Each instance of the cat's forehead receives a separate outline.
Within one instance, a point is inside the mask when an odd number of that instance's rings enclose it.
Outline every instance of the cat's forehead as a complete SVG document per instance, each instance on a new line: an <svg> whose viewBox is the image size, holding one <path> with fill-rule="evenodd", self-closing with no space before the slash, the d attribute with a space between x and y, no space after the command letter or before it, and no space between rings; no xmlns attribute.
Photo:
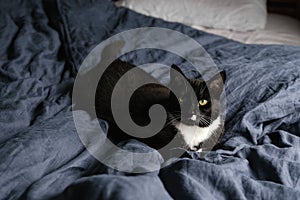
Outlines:
<svg viewBox="0 0 300 200"><path fill-rule="evenodd" d="M203 88L207 87L206 82L204 80L196 79L189 79L189 82L194 89L195 87L198 88Z"/></svg>

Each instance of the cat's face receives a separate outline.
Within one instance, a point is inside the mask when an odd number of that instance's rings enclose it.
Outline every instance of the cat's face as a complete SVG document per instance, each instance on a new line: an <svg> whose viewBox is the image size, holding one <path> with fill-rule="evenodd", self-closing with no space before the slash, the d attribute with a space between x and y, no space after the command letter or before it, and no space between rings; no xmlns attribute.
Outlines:
<svg viewBox="0 0 300 200"><path fill-rule="evenodd" d="M184 124L190 126L208 127L219 116L220 112L220 97L223 87L223 81L225 81L225 73L223 72L220 73L221 76L216 76L212 78L206 82L202 80L194 79L188 79L176 65L173 65L172 68L179 72L185 78L192 88L193 90L192 92L186 89L186 88L177 76L179 75L171 72L170 77L170 84L173 84L173 86L181 88L179 97L177 98L174 93L170 92L169 105L168 107L171 118ZM213 91L213 95L209 93Z"/></svg>

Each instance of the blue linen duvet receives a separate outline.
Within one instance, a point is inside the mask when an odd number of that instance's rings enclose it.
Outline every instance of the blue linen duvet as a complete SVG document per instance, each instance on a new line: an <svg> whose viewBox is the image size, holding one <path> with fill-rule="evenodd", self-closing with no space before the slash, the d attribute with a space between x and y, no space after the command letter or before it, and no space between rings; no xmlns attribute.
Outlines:
<svg viewBox="0 0 300 200"><path fill-rule="evenodd" d="M254 45L244 44L193 29L178 23L171 23L155 18L144 16L124 8L118 8L112 2L105 0L41 0L11 1L5 0L0 2L0 131L0 199L300 199L300 47L277 45ZM192 154L180 158L158 171L136 174L121 172L110 168L95 159L82 144L76 132L72 112L72 89L77 72L83 60L94 47L102 41L122 31L141 27L162 27L182 32L200 43L210 55L220 70L225 70L227 75L225 90L227 99L226 106L226 129L220 148L200 159ZM172 59L170 55L157 51L141 51L133 56L128 55L128 59L135 63L158 62L181 65L188 76L194 76L188 65L179 59ZM134 149L145 148L142 144L135 141L127 141L123 146Z"/></svg>

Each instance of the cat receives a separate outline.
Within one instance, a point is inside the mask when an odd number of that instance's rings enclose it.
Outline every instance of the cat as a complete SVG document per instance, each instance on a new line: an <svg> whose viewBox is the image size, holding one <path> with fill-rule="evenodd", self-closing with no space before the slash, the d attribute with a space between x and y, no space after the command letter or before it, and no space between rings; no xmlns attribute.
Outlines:
<svg viewBox="0 0 300 200"><path fill-rule="evenodd" d="M149 111L150 107L156 104L162 105L166 109L167 117L164 126L159 133L147 138L143 138L130 136L119 128L113 117L111 109L111 102L112 92L116 84L123 75L128 71L136 67L135 65L117 59L106 69L99 82L95 97L95 105L97 117L106 120L109 124L108 138L115 143L132 138L136 139L155 149L160 149L176 138L178 141L177 146L187 150L200 152L203 150L211 150L219 141L224 131L224 124L220 114L221 113L220 104L220 96L223 89L223 83L226 79L226 75L224 71L220 72L220 76L215 76L208 81L187 78L178 66L174 64L170 67L180 73L170 70L170 86L182 88L182 84L187 84L180 80L180 74L190 84L197 98L197 102L193 102L190 94L185 94L185 90L181 91L181 95L178 99L169 88L158 83L158 81L141 69L137 68L139 73L146 74L154 83L144 85L136 90L132 95L129 102L129 112L133 121L140 126L145 126L150 123ZM140 76L131 76L128 81L128 84L138 81L142 81ZM123 87L120 91L126 92L126 85L122 85L118 87ZM213 91L213 95L210 95L209 91ZM214 104L215 110L211 109ZM119 98L122 99L121 93Z"/></svg>

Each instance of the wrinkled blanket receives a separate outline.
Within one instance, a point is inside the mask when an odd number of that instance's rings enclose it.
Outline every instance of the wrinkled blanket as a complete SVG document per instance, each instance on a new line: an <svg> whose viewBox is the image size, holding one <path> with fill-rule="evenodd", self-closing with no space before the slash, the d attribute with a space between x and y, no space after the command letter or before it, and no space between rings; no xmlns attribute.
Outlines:
<svg viewBox="0 0 300 200"><path fill-rule="evenodd" d="M112 2L105 0L73 0L67 1L41 0L11 1L5 0L0 2L0 56L0 199L182 199L295 199L300 198L300 47L278 45L247 45L193 29L178 23L171 23L158 19L141 15L127 9L116 7ZM77 72L83 60L94 47L102 41L120 32L138 27L164 27L184 33L197 41L206 49L220 70L225 70L227 74L225 89L227 99L225 120L226 127L225 134L219 149L208 154L202 159L187 155L173 161L160 170L147 173L137 174L124 173L110 168L95 159L85 148L77 135L72 113L72 89ZM160 62L170 65L174 63L180 65L189 76L194 76L188 64L162 52L150 53L141 51L135 56L128 55L128 59L135 63ZM129 141L123 144L127 148L138 149L145 146L135 141ZM85 113L82 120L88 120L89 116ZM103 129L108 127L102 123Z"/></svg>

